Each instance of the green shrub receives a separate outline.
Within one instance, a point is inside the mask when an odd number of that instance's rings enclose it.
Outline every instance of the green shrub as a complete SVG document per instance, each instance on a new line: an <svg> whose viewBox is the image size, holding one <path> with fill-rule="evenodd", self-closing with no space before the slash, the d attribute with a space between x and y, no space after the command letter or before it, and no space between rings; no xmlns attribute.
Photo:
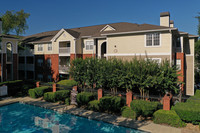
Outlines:
<svg viewBox="0 0 200 133"><path fill-rule="evenodd" d="M133 100L131 103L131 108L136 112L137 116L143 115L141 116L145 117L152 116L155 111L159 109L158 108L160 104L159 102L153 102L141 100Z"/></svg>
<svg viewBox="0 0 200 133"><path fill-rule="evenodd" d="M65 99L70 97L70 91L68 90L60 90L55 92L56 101L65 101Z"/></svg>
<svg viewBox="0 0 200 133"><path fill-rule="evenodd" d="M102 97L100 100L99 106L101 111L106 111L116 113L120 112L121 108L122 106L123 108L123 101L121 97L117 96L104 96L106 97Z"/></svg>
<svg viewBox="0 0 200 133"><path fill-rule="evenodd" d="M99 100L92 100L94 101L90 101L88 105L88 109L95 111L100 111L99 108L99 102L100 104Z"/></svg>
<svg viewBox="0 0 200 133"><path fill-rule="evenodd" d="M79 106L83 105L87 105L88 103L94 99L94 94L89 92L80 92L82 93L78 93L77 98L77 102Z"/></svg>
<svg viewBox="0 0 200 133"><path fill-rule="evenodd" d="M46 92L44 95L44 100L48 102L56 102L56 100L55 93L53 92Z"/></svg>
<svg viewBox="0 0 200 133"><path fill-rule="evenodd" d="M44 87L33 88L35 89L36 97L42 97L43 96L45 92L49 91L50 88L47 86L42 86Z"/></svg>
<svg viewBox="0 0 200 133"><path fill-rule="evenodd" d="M70 105L70 98L66 98L65 100L65 104L68 105Z"/></svg>
<svg viewBox="0 0 200 133"><path fill-rule="evenodd" d="M164 110L160 110L156 111L153 115L153 119L154 123L161 124L167 124L174 127L185 127L186 125L180 118L176 113L174 110L168 110L170 111Z"/></svg>
<svg viewBox="0 0 200 133"><path fill-rule="evenodd" d="M186 103L188 102L184 103L177 103L173 108L182 120L186 121L187 122L197 123L200 122L200 104L190 102Z"/></svg>
<svg viewBox="0 0 200 133"><path fill-rule="evenodd" d="M136 119L136 113L129 107L125 106L121 109L121 113L123 117L130 118L134 120Z"/></svg>
<svg viewBox="0 0 200 133"><path fill-rule="evenodd" d="M35 89L29 89L29 91L28 92L30 97L33 98L38 98L36 96Z"/></svg>
<svg viewBox="0 0 200 133"><path fill-rule="evenodd" d="M57 83L58 84L71 87L77 85L77 82L74 80L62 80Z"/></svg>

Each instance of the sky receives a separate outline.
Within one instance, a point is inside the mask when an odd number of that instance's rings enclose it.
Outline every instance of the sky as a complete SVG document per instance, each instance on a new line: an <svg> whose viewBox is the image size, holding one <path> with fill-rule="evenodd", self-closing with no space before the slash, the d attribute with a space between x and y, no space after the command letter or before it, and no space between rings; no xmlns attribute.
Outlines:
<svg viewBox="0 0 200 133"><path fill-rule="evenodd" d="M187 32L191 34L197 34L197 30L198 22L195 16L197 16L200 11L200 0L138 0L0 0L0 15L4 14L8 10L18 11L22 9L27 13L30 13L30 16L27 21L29 28L24 35L26 36L29 35L42 32L54 30L59 30L63 28L73 28L87 26L120 22L128 22L140 24L144 23L158 25L160 24L160 13L163 12L169 11L171 16L170 20L174 20L175 27L182 31Z"/></svg>

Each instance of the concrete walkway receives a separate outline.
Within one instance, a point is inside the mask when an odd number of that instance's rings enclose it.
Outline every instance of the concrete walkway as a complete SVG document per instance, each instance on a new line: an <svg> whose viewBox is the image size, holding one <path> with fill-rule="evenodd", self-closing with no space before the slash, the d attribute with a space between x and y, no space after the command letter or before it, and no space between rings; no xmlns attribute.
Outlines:
<svg viewBox="0 0 200 133"><path fill-rule="evenodd" d="M156 124L150 121L137 121L130 119L113 115L105 113L101 113L78 108L74 106L59 105L58 103L50 103L43 101L40 99L33 99L29 97L25 97L23 98L6 98L2 100L0 100L0 106L1 106L17 102L20 102L37 106L49 109L60 112L61 113L67 113L83 117L90 119L102 121L113 124L121 126L123 126L140 130L148 132L157 133L185 133L189 131L185 130L181 129L183 128L175 128L173 127Z"/></svg>

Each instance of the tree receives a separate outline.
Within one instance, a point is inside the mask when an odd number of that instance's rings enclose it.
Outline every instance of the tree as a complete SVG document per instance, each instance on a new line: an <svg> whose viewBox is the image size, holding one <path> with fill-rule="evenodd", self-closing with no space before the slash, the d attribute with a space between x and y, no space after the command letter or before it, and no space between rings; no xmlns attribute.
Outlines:
<svg viewBox="0 0 200 133"><path fill-rule="evenodd" d="M29 13L25 13L24 10L21 10L17 12L11 11L6 11L6 13L5 14L1 16L3 24L3 33L6 34L10 33L11 32L15 32L16 35L20 35L24 33L25 33L25 32L28 28L27 21L26 21L30 15Z"/></svg>
<svg viewBox="0 0 200 133"><path fill-rule="evenodd" d="M196 84L200 82L200 40L198 40L195 44L195 82ZM198 28L197 26L198 30L198 34L200 37L200 13L198 13L199 15L194 18L197 18L198 20Z"/></svg>

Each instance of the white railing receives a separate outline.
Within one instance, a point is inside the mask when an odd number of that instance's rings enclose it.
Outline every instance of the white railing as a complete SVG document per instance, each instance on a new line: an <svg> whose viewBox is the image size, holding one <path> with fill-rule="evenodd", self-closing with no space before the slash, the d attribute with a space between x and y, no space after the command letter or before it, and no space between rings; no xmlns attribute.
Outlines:
<svg viewBox="0 0 200 133"><path fill-rule="evenodd" d="M24 55L29 56L34 56L34 49L27 49L23 50L19 50L18 54L20 55L18 56L26 56Z"/></svg>
<svg viewBox="0 0 200 133"><path fill-rule="evenodd" d="M68 74L69 72L69 66L63 65L59 65L59 73Z"/></svg>
<svg viewBox="0 0 200 133"><path fill-rule="evenodd" d="M70 54L70 47L60 47L59 49L59 53L65 53Z"/></svg>
<svg viewBox="0 0 200 133"><path fill-rule="evenodd" d="M0 96L3 96L8 95L8 91L7 86L1 86L0 89Z"/></svg>

